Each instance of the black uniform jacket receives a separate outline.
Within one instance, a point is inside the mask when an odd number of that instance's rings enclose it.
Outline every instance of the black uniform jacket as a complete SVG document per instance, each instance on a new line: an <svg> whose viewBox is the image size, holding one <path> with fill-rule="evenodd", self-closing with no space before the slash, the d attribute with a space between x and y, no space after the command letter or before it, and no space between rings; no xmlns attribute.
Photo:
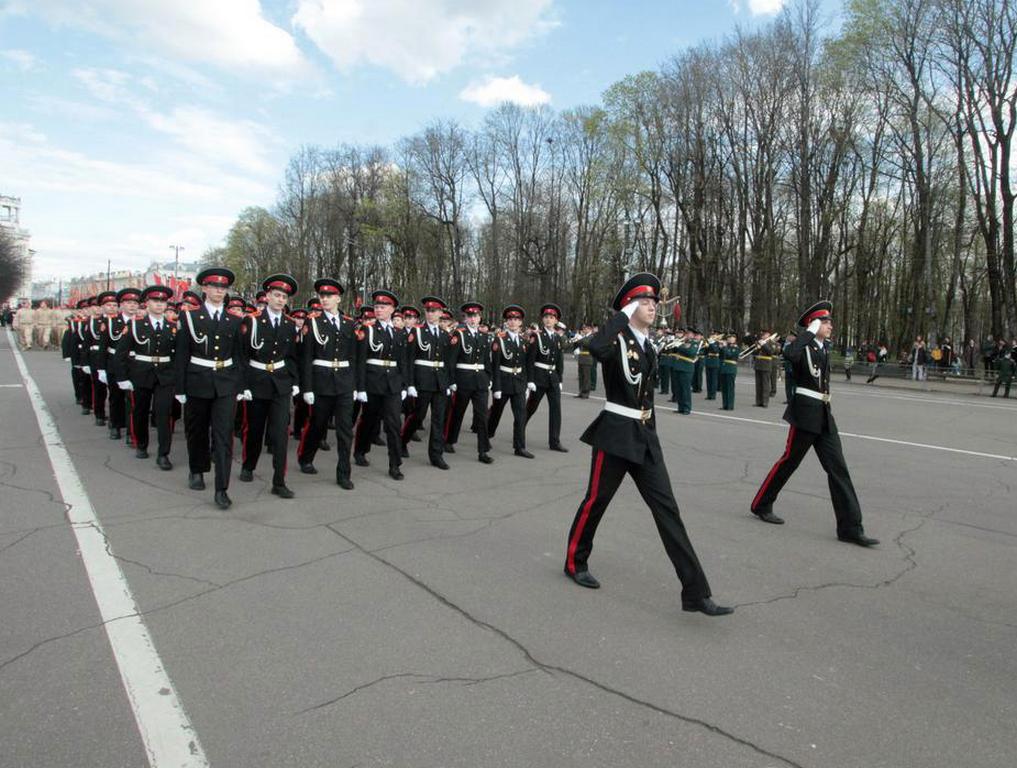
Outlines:
<svg viewBox="0 0 1017 768"><path fill-rule="evenodd" d="M132 321L116 345L111 363L113 378L110 383L130 380L135 388L153 389L158 385L165 386L175 384L175 371L173 365L177 328L164 317L157 334L147 314L143 319ZM154 358L158 362L137 359L138 354L145 358Z"/></svg>
<svg viewBox="0 0 1017 768"><path fill-rule="evenodd" d="M618 312L591 338L588 345L591 353L601 364L607 402L634 409L649 410L653 408L654 387L657 365L656 355L651 344L641 347L629 327L628 318L623 312ZM581 436L581 440L600 450L635 463L645 462L648 452L653 463L662 461L662 454L655 428L655 413L646 420L621 415L603 410Z"/></svg>
<svg viewBox="0 0 1017 768"><path fill-rule="evenodd" d="M348 317L338 315L338 329L325 314L311 313L304 323L300 348L300 386L302 390L325 396L334 396L353 393L357 366L357 345L354 333L355 323Z"/></svg>
<svg viewBox="0 0 1017 768"><path fill-rule="evenodd" d="M493 390L501 392L507 396L525 391L527 382L526 363L527 349L528 345L523 336L517 334L515 341L508 332L502 332L497 334L492 345L492 368Z"/></svg>
<svg viewBox="0 0 1017 768"><path fill-rule="evenodd" d="M491 383L491 335L480 332L472 333L466 328L458 328L454 332L451 342L450 364L454 371L454 380L458 389L471 391L489 388ZM460 369L458 365L481 365L481 370Z"/></svg>
<svg viewBox="0 0 1017 768"><path fill-rule="evenodd" d="M546 329L542 328L537 331L531 333L528 344L527 359L527 379L542 388L549 388L562 382L564 369L564 357L561 340L557 333L553 331L549 333ZM552 366L550 370L541 366Z"/></svg>
<svg viewBox="0 0 1017 768"><path fill-rule="evenodd" d="M104 323L100 325L102 329L100 341L100 345L105 352L101 358L100 367L107 371L108 385L114 386L112 366L116 347L126 334L129 329L129 323L122 315L118 314L109 319Z"/></svg>
<svg viewBox="0 0 1017 768"><path fill-rule="evenodd" d="M822 394L829 394L830 372L828 351L824 345L817 346L814 335L806 330L790 344L785 352L785 356L792 366L792 374L795 384L795 393L783 415L783 419L803 431L819 434L826 430L835 432L837 428L828 402L802 394L801 389Z"/></svg>
<svg viewBox="0 0 1017 768"><path fill-rule="evenodd" d="M358 354L357 390L373 394L398 394L409 385L408 358L407 347L410 335L415 340L415 330L408 335L405 330L392 327L390 332L374 321L368 321L355 331L358 344Z"/></svg>
<svg viewBox="0 0 1017 768"><path fill-rule="evenodd" d="M176 338L175 365L176 379L175 394L209 399L235 395L241 390L246 362L246 340L241 338L240 329L245 315L232 313L222 309L218 323L210 316L205 305L195 309L182 311L179 317ZM211 366L192 363L192 358L212 362Z"/></svg>
<svg viewBox="0 0 1017 768"><path fill-rule="evenodd" d="M273 326L269 313L262 311L244 318L240 331L247 361L244 367L243 388L251 391L255 399L272 399L278 394L290 394L294 385L298 385L299 377L297 350L297 332L295 323L285 314L281 314L277 329ZM269 370L254 366L251 362L266 366Z"/></svg>
<svg viewBox="0 0 1017 768"><path fill-rule="evenodd" d="M445 392L452 382L453 376L450 366L451 350L451 335L438 327L433 331L425 324L415 329L413 342L408 345L410 364L410 383L420 392Z"/></svg>

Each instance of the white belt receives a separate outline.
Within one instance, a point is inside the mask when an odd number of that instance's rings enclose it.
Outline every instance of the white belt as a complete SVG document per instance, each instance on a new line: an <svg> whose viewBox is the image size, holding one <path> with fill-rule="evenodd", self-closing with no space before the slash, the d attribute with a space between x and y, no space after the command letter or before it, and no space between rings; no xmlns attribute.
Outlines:
<svg viewBox="0 0 1017 768"><path fill-rule="evenodd" d="M198 357L191 357L190 362L198 366L220 370L232 366L233 362L232 358L224 360L215 360Z"/></svg>
<svg viewBox="0 0 1017 768"><path fill-rule="evenodd" d="M444 362L440 361L433 361L427 360L419 359L414 361L415 365L438 369L444 367Z"/></svg>
<svg viewBox="0 0 1017 768"><path fill-rule="evenodd" d="M169 356L155 356L141 355L132 353L134 360L147 363L158 364L171 362L172 358Z"/></svg>
<svg viewBox="0 0 1017 768"><path fill-rule="evenodd" d="M249 361L249 365L253 368L271 373L281 368L285 367L285 359L277 362L261 363L253 360Z"/></svg>
<svg viewBox="0 0 1017 768"><path fill-rule="evenodd" d="M653 414L653 409L640 409L628 407L608 401L604 405L604 410L608 412L645 422L649 420Z"/></svg>
<svg viewBox="0 0 1017 768"><path fill-rule="evenodd" d="M366 360L367 364L384 367L394 367L397 365L397 361L391 360L385 360L374 358L370 358Z"/></svg>
<svg viewBox="0 0 1017 768"><path fill-rule="evenodd" d="M500 371L511 374L519 374L523 372L523 367L517 367L499 366Z"/></svg>
<svg viewBox="0 0 1017 768"><path fill-rule="evenodd" d="M99 345L91 345L93 346L89 346L89 350L92 351L99 351L100 347Z"/></svg>
<svg viewBox="0 0 1017 768"><path fill-rule="evenodd" d="M539 368L551 371L555 370L555 366L551 364L543 363L539 362L535 362L534 365Z"/></svg>
<svg viewBox="0 0 1017 768"><path fill-rule="evenodd" d="M478 371L478 372L484 370L484 364L466 364L460 363L456 365L457 369L465 370Z"/></svg>
<svg viewBox="0 0 1017 768"><path fill-rule="evenodd" d="M336 360L314 359L312 364L316 366L334 369L345 368L350 367L350 362L346 360Z"/></svg>
<svg viewBox="0 0 1017 768"><path fill-rule="evenodd" d="M828 393L822 393L806 388L796 388L795 393L797 395L801 395L827 403L831 403L831 395Z"/></svg>

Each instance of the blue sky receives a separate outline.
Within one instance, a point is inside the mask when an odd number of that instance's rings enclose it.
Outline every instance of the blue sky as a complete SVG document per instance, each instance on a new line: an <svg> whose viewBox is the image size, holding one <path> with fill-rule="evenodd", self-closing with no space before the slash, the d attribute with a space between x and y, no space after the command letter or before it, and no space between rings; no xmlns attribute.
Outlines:
<svg viewBox="0 0 1017 768"><path fill-rule="evenodd" d="M768 21L784 0L675 0L671 2L568 0L49 0L0 0L0 192L23 198L22 224L31 229L35 279L72 276L105 269L108 257L116 268L140 268L171 255L170 244L185 246L182 258L194 258L221 241L239 211L250 205L272 205L289 155L302 144L390 143L439 118L454 118L472 127L500 100L548 104L557 109L597 102L604 89L627 74L654 68L681 49Z"/></svg>

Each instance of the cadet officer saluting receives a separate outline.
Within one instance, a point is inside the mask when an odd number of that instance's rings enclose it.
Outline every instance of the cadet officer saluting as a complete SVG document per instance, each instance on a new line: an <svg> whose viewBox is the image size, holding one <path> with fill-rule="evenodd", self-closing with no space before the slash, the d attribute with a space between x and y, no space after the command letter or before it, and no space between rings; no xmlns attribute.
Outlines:
<svg viewBox="0 0 1017 768"><path fill-rule="evenodd" d="M527 383L525 362L527 355L527 344L519 334L526 313L520 305L512 304L504 308L502 315L508 330L497 333L492 345L492 373L494 401L488 415L488 434L493 439L506 403L511 403L513 418L513 447L515 455L530 459L535 458L526 448L525 440Z"/></svg>
<svg viewBox="0 0 1017 768"><path fill-rule="evenodd" d="M377 290L372 294L375 321L367 321L356 332L358 343L357 394L363 408L354 448L354 458L357 466L370 466L365 454L370 450L373 436L381 423L384 427L389 458L389 475L395 480L401 480L405 477L400 470L402 461L399 435L401 423L401 402L407 395L408 378L407 343L416 339L408 337L405 331L395 328L391 321L392 315L399 302L395 294L387 290Z"/></svg>
<svg viewBox="0 0 1017 768"><path fill-rule="evenodd" d="M791 425L784 453L769 472L751 503L751 511L763 521L780 525L785 521L773 513L772 506L778 495L810 448L814 448L827 477L837 523L837 536L839 540L867 547L879 544L878 540L865 536L860 507L844 458L837 428L830 406L830 368L827 341L832 332L832 303L826 300L817 302L802 313L797 323L805 329L788 348L785 354L794 365L795 393L783 416Z"/></svg>
<svg viewBox="0 0 1017 768"><path fill-rule="evenodd" d="M560 440L561 420L561 395L564 367L564 357L561 340L556 330L556 326L561 316L561 308L552 303L547 303L541 309L542 328L530 334L526 360L529 395L526 407L528 421L537 410L542 399L547 396L549 411L548 431L549 435L549 447L552 451L567 452L567 448L563 447Z"/></svg>
<svg viewBox="0 0 1017 768"><path fill-rule="evenodd" d="M424 310L425 322L417 328L414 341L408 345L410 384L407 391L415 398L413 408L404 421L400 436L402 449L407 450L408 444L430 410L430 425L428 441L428 458L433 467L446 471L450 468L443 457L445 446L444 434L448 401L452 376L450 368L451 336L441 328L440 323L443 311L448 309L445 302L437 296L425 296L420 300Z"/></svg>
<svg viewBox="0 0 1017 768"><path fill-rule="evenodd" d="M300 382L303 404L310 409L307 425L301 435L297 456L301 472L315 475L314 459L323 439L327 435L330 421L334 419L337 451L336 484L347 490L352 490L350 458L352 448L353 410L357 347L353 320L339 312L339 302L344 287L334 278L320 278L313 284L322 306L321 313L313 312L306 317L302 328Z"/></svg>
<svg viewBox="0 0 1017 768"><path fill-rule="evenodd" d="M740 348L735 334L729 331L725 339L718 343L719 351L720 368L718 372L718 380L722 396L722 410L734 410L735 398L735 384L740 354Z"/></svg>
<svg viewBox="0 0 1017 768"><path fill-rule="evenodd" d="M479 331L480 318L483 312L483 306L477 302L467 302L460 307L466 321L466 326L455 330L451 342L450 366L454 366L455 378L451 388L454 393L445 432L446 450L453 453L467 407L472 404L477 436L478 460L486 464L492 463L494 458L490 457L490 443L487 427L488 393L491 386L491 337Z"/></svg>
<svg viewBox="0 0 1017 768"><path fill-rule="evenodd" d="M204 289L205 299L198 307L189 309L183 305L176 336L175 365L175 397L183 406L189 465L189 487L193 490L205 490L203 474L210 470L214 459L214 500L219 509L228 509L232 503L227 493L231 469L233 442L232 430L237 399L241 396L242 368L246 363L246 341L241 337L242 311L226 311L225 301L227 290L235 280L234 272L222 266L199 271L195 281Z"/></svg>
<svg viewBox="0 0 1017 768"><path fill-rule="evenodd" d="M262 285L265 295L265 309L246 316L240 328L247 360L243 375L244 422L242 436L242 465L239 480L251 483L265 439L272 448L273 475L271 493L285 499L294 498L294 493L286 486L285 479L291 399L299 392L296 325L284 312L287 301L299 289L296 280L288 274L276 274L265 279Z"/></svg>
<svg viewBox="0 0 1017 768"><path fill-rule="evenodd" d="M148 458L150 417L154 422L157 433L157 466L166 472L173 468L169 458L172 439L172 428L171 424L175 374L173 365L177 328L165 316L168 301L174 293L169 286L154 285L144 288L139 297L146 305L146 314L140 318L133 318L117 343L111 364L111 368L117 388L125 393L130 402L128 412L130 437L136 449L136 458Z"/></svg>
<svg viewBox="0 0 1017 768"><path fill-rule="evenodd" d="M593 447L588 491L576 514L567 538L565 573L580 585L589 588L599 588L599 583L590 573L587 565L598 524L625 475L631 475L642 497L647 501L667 553L682 584L682 610L714 616L729 614L733 609L717 605L712 599L709 584L686 532L672 490L655 425L653 403L656 354L647 337L655 319L660 283L655 275L643 273L631 277L619 290L613 302L616 313L590 341L590 351L602 365L606 399L604 409L580 438Z"/></svg>

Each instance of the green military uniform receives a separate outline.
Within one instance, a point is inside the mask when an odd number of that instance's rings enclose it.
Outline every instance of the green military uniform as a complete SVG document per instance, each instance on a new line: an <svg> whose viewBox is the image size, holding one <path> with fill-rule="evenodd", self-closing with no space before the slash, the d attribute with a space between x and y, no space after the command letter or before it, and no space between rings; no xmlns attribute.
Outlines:
<svg viewBox="0 0 1017 768"><path fill-rule="evenodd" d="M677 403L677 411L682 414L691 414L692 402L691 394L692 390L692 382L696 361L701 345L700 341L690 341L681 344L676 348L673 362L675 374L675 392Z"/></svg>
<svg viewBox="0 0 1017 768"><path fill-rule="evenodd" d="M719 347L719 369L718 376L720 389L722 397L722 410L734 410L735 394L735 380L737 372L740 349L738 345L725 344Z"/></svg>
<svg viewBox="0 0 1017 768"><path fill-rule="evenodd" d="M673 355L669 353L664 353L659 356L658 367L658 375L661 395L665 395L669 394L670 389L672 365L673 361Z"/></svg>
<svg viewBox="0 0 1017 768"><path fill-rule="evenodd" d="M704 347L704 352L705 356L703 364L705 371L707 393L706 400L715 400L718 388L719 371L721 366L720 355L720 345L715 341Z"/></svg>
<svg viewBox="0 0 1017 768"><path fill-rule="evenodd" d="M1015 363L1010 353L1008 352L997 357L995 362L997 373L997 380L993 390L992 397L996 397L1001 385L1004 389L1003 398L1009 398L1011 385L1014 379L1015 369Z"/></svg>
<svg viewBox="0 0 1017 768"><path fill-rule="evenodd" d="M699 349L695 359L692 382L692 392L698 393L702 392L703 386L703 378L705 363L706 347L704 339L696 339L699 343Z"/></svg>
<svg viewBox="0 0 1017 768"><path fill-rule="evenodd" d="M756 391L756 406L767 407L771 391L771 376L776 350L771 341L760 345L754 354L754 364Z"/></svg>

